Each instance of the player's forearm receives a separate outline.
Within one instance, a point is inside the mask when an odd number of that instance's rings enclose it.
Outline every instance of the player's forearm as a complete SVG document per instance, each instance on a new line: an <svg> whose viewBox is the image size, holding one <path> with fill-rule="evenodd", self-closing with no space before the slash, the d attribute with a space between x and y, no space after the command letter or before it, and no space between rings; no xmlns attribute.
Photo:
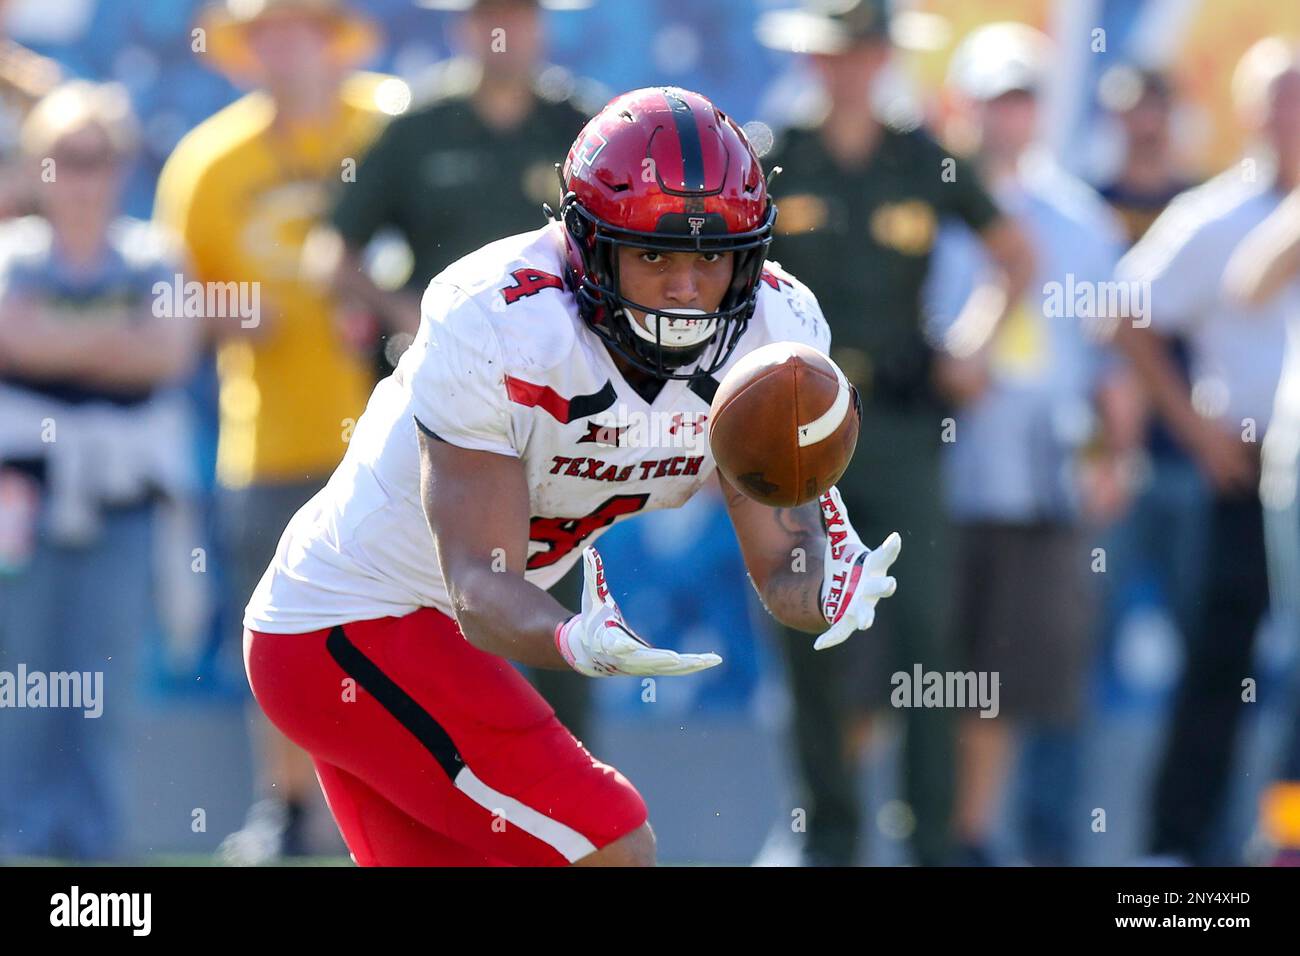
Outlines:
<svg viewBox="0 0 1300 956"><path fill-rule="evenodd" d="M796 630L816 634L826 630L826 620L821 609L821 593L824 575L823 557L826 547L826 534L822 526L820 506L815 501L793 508L777 508L770 510L784 538L779 548L772 548L760 557L755 555L755 564L763 565L763 573L755 578L759 595L765 607L781 624Z"/></svg>
<svg viewBox="0 0 1300 956"><path fill-rule="evenodd" d="M455 617L466 639L478 649L533 667L564 670L569 667L556 648L555 633L557 626L574 614L547 593L516 574L485 569L474 569L456 574L448 582Z"/></svg>
<svg viewBox="0 0 1300 956"><path fill-rule="evenodd" d="M826 537L822 522L820 505L814 501L799 506L770 508L748 499L719 473L719 482L751 580L765 608L784 626L810 633L825 631L826 621L820 609L820 593L823 577L823 557L826 547Z"/></svg>
<svg viewBox="0 0 1300 956"><path fill-rule="evenodd" d="M823 575L822 560L816 559L809 562L806 570L784 569L772 573L759 591L760 599L770 614L786 627L811 634L819 634L826 630L827 622L821 611L820 596Z"/></svg>
<svg viewBox="0 0 1300 956"><path fill-rule="evenodd" d="M443 441L416 421L420 461L420 495L441 576L446 585L455 618L467 640L477 648L533 667L558 668L568 667L555 645L555 628L573 614L524 578L528 547L529 499L527 480L520 458L460 448Z"/></svg>

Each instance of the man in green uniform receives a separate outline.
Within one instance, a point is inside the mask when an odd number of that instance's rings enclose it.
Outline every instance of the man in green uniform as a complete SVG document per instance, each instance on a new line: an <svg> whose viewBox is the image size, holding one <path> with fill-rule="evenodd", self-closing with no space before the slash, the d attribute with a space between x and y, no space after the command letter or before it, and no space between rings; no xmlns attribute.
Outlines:
<svg viewBox="0 0 1300 956"><path fill-rule="evenodd" d="M772 188L779 210L772 256L815 291L832 331L832 356L862 394L863 423L853 463L838 485L868 540L897 528L905 539L897 570L901 585L889 613L877 621L875 640L815 653L804 635L786 631L784 641L795 709L795 741L809 805L804 860L813 864L847 865L855 860L859 825L855 766L869 730L868 714L890 703L892 674L950 670L943 617L951 550L940 495L940 448L955 437L937 383L956 390L979 388L979 356L1010 301L1017 301L1032 272L1032 257L1019 231L1003 218L969 166L951 156L920 128L899 128L877 118L871 91L892 50L885 0L860 0L826 13L824 3L770 15L759 22L759 38L769 46L811 54L824 87L829 109L820 125L787 130L764 163L784 167ZM953 771L952 714L943 708L907 709L903 780L912 817L898 822L897 833L911 832L914 857L923 866L946 862ZM931 343L924 337L920 298L938 225L944 216L957 216L978 233L1005 276L975 291L947 343Z"/></svg>
<svg viewBox="0 0 1300 956"><path fill-rule="evenodd" d="M333 279L343 295L376 317L385 335L416 334L420 318L420 298L431 279L454 261L499 238L543 227L542 202L554 202L558 187L555 164L563 162L574 139L602 104L582 95L583 84L558 67L543 67L541 8L553 5L549 0L426 0L424 6L466 10L459 24L459 41L466 55L439 66L431 80L432 100L393 120L359 164L354 182L345 182L331 219L344 248ZM582 739L589 709L589 682L575 674L538 670L531 675L562 721ZM381 231L394 230L411 249L410 275L400 289L379 288L362 265L364 247ZM576 606L581 596L581 573L567 575L551 591L559 599ZM394 366L401 350L389 347L379 360ZM571 1L556 7L576 9Z"/></svg>
<svg viewBox="0 0 1300 956"><path fill-rule="evenodd" d="M430 100L393 120L358 166L354 182L345 182L331 221L347 248L336 277L340 287L379 316L386 331L416 332L419 322L419 298L432 277L457 259L498 238L542 227L541 204L557 194L556 162L563 162L571 143L600 103L579 105L578 81L558 67L543 68L540 59L543 40L539 0L427 0L425 6L469 7L457 26L464 55L439 66L430 81ZM400 291L378 289L360 264L365 245L383 230L394 230L409 246L413 259L409 276Z"/></svg>

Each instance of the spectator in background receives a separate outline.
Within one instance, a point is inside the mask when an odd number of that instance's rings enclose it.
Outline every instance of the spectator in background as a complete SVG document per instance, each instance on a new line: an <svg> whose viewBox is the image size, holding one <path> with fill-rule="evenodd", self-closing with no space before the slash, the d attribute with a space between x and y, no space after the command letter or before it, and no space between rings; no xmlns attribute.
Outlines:
<svg viewBox="0 0 1300 956"><path fill-rule="evenodd" d="M1296 494L1300 479L1300 188L1294 188L1276 210L1244 239L1233 254L1224 277L1229 295L1258 308L1280 298L1289 316L1287 348L1270 427L1262 448L1261 501L1263 508L1272 610L1286 629L1294 647L1300 645L1300 500ZM1275 864L1300 866L1300 687L1297 672L1290 688L1293 717L1289 743L1284 747L1278 779L1266 789L1261 800L1260 829Z"/></svg>
<svg viewBox="0 0 1300 956"><path fill-rule="evenodd" d="M107 861L118 854L133 744L129 729L141 645L154 621L152 527L159 498L180 498L194 489L188 458L189 433L184 400L167 386L190 369L197 347L193 323L159 308L155 284L169 285L176 266L147 224L118 216L119 189L138 139L125 90L73 81L54 90L34 107L21 128L22 175L39 213L0 226L0 672L52 675L72 671L84 676L82 707L4 708L0 719L0 855Z"/></svg>
<svg viewBox="0 0 1300 956"><path fill-rule="evenodd" d="M1163 73L1122 64L1107 71L1099 82L1098 93L1101 105L1118 120L1124 134L1123 157L1118 172L1097 189L1121 217L1127 236L1127 246L1135 244L1174 197L1193 186L1194 182L1180 173L1175 153L1172 130L1175 101L1174 91Z"/></svg>
<svg viewBox="0 0 1300 956"><path fill-rule="evenodd" d="M1205 566L1198 580L1199 598L1187 636L1186 663L1154 796L1152 854L1188 862L1209 863L1219 859L1214 841L1232 774L1231 759L1239 719L1249 703L1242 682L1250 676L1255 634L1268 607L1262 511L1258 495L1260 442L1265 436L1279 379L1286 334L1287 307L1282 301L1246 308L1227 297L1222 286L1225 266L1240 241L1275 209L1300 176L1300 66L1293 48L1274 38L1260 41L1245 54L1234 78L1234 93L1244 125L1261 139L1267 156L1248 159L1174 201L1119 265L1117 276L1144 291L1145 313L1118 325L1117 338L1170 431L1194 459L1212 489ZM1190 340L1191 390L1159 338L1180 333Z"/></svg>
<svg viewBox="0 0 1300 956"><path fill-rule="evenodd" d="M1109 281L1124 244L1120 223L1097 194L1056 165L1043 147L1036 147L1040 93L1046 81L1052 45L1046 36L1023 24L994 22L969 34L952 55L948 83L958 109L953 122L968 127L977 168L1004 212L1014 220L1035 248L1037 275L982 354L979 378L964 373L955 390L955 432L946 450L945 495L955 531L954 646L960 670L999 675L999 710L992 718L972 710L959 716L953 863L991 866L999 860L991 838L1017 743L1051 742L1056 747L1023 750L1022 763L1036 782L1020 843L1034 865L1065 865L1070 861L1071 799L1077 789L1077 749L1071 745L1081 715L1091 624L1088 546L1080 526L1082 487L1106 491L1106 499L1090 502L1110 518L1122 506L1116 454L1098 423L1117 402L1110 398L1098 316L1061 307L1066 287ZM937 341L990 267L989 258L967 226L947 222L939 235L928 285ZM1089 443L1097 451L1089 467L1105 480L1080 482L1081 454ZM1046 750L1060 757L1041 774L1033 756Z"/></svg>
<svg viewBox="0 0 1300 956"><path fill-rule="evenodd" d="M184 138L166 164L158 185L156 218L184 240L193 263L188 279L239 292L241 315L208 315L204 327L219 349L220 427L217 464L225 560L223 568L230 591L228 625L233 647L238 647L243 608L273 556L280 534L294 513L321 487L343 455L352 425L364 409L373 379L369 367L342 342L333 317L335 305L328 288L302 274L302 254L307 235L326 216L331 195L348 170L347 160L361 155L387 118L378 103L385 77L352 71L377 47L375 26L340 3L326 0L268 0L254 5L231 0L208 8L200 21L210 65L256 90L211 117ZM247 825L223 844L222 856L232 862L252 863L304 852L304 812L318 791L310 758L277 733L254 706L250 714L260 740L261 798L250 811Z"/></svg>
<svg viewBox="0 0 1300 956"><path fill-rule="evenodd" d="M18 135L21 119L34 103L53 89L60 79L60 68L56 63L25 48L5 35L5 14L8 0L0 0L0 220L30 211L32 183L19 167L18 150Z"/></svg>
<svg viewBox="0 0 1300 956"><path fill-rule="evenodd" d="M983 345L1011 301L1018 301L1032 272L1032 257L1018 229L999 213L973 170L953 158L922 129L901 129L878 118L872 94L891 53L889 16L883 0L860 0L829 11L822 3L768 14L758 22L759 39L774 48L812 53L829 101L829 112L817 126L789 129L765 161L785 169L774 187L780 211L771 255L804 280L818 297L833 334L832 356L862 395L861 441L839 488L865 539L881 538L897 527L904 540L897 576L911 585L900 589L888 620L879 620L875 639L818 653L800 632L782 631L794 703L794 732L802 780L808 792L806 862L839 865L854 863L860 825L855 768L869 728L869 714L888 706L892 672L949 669L944 598L950 589L948 540L941 501L940 454L945 410L933 386L934 355L923 333L920 299L940 218L954 216L973 229L1000 274L973 292L954 328L970 354ZM952 771L951 714L941 709L908 709L904 781L915 824L911 848L923 866L947 863Z"/></svg>
<svg viewBox="0 0 1300 956"><path fill-rule="evenodd" d="M1190 630L1193 604L1199 596L1200 567L1204 557L1206 486L1194 462L1158 416L1154 416L1131 371L1124 378L1136 387L1139 399L1135 406L1139 416L1132 426L1143 431L1142 452L1134 458L1135 498L1129 513L1107 536L1105 549L1117 566L1144 571L1153 578L1172 621L1184 635ZM1171 201L1195 184L1180 171L1174 149L1173 124L1177 93L1162 73L1123 64L1105 72L1097 89L1100 102L1118 121L1124 134L1123 157L1117 174L1098 188L1122 219L1129 247L1138 242ZM1124 606L1123 590L1133 586L1133 574L1104 578L1107 631L1117 628ZM1158 338L1184 382L1191 378L1187 337L1172 330Z"/></svg>
<svg viewBox="0 0 1300 956"><path fill-rule="evenodd" d="M422 0L426 7L468 10L458 22L458 39L466 54L438 67L429 83L431 100L392 122L363 159L354 182L345 185L333 214L337 288L346 298L376 318L386 334L407 333L399 347L383 349L380 372L386 375L420 324L420 297L432 278L457 259L498 238L537 229L545 223L540 204L558 199L556 164L563 162L574 139L601 103L588 103L577 97L577 82L559 67L544 68L541 6L573 9L575 4L532 0ZM579 740L587 740L590 684L576 673L537 670L528 675ZM412 264L400 288L382 288L362 265L366 244L383 232L397 233L411 251ZM576 608L581 598L581 571L577 567L551 590L557 601Z"/></svg>
<svg viewBox="0 0 1300 956"><path fill-rule="evenodd" d="M556 163L562 163L577 133L601 103L579 103L575 80L559 67L545 68L541 58L544 40L540 12L544 0L421 0L425 7L467 10L458 21L457 37L465 55L439 65L424 84L429 100L389 125L360 165L356 179L342 193L330 219L344 245L336 275L340 290L379 317L384 331L414 333L420 324L420 297L431 279L454 261L498 237L534 230L544 223L540 204L557 197ZM379 288L363 265L364 247L382 231L395 232L410 249L412 262L401 289Z"/></svg>

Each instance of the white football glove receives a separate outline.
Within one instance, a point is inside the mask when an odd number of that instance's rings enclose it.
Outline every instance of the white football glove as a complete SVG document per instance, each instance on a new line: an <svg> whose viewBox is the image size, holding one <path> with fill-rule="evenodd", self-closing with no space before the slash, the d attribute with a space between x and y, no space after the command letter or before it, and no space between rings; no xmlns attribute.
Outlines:
<svg viewBox="0 0 1300 956"><path fill-rule="evenodd" d="M819 498L827 540L821 596L822 612L831 627L816 639L813 649L820 650L840 644L855 631L869 628L873 624L877 600L894 594L897 581L886 573L901 551L901 538L897 532L891 533L876 550L867 548L849 522L846 509L837 488L833 486Z"/></svg>
<svg viewBox="0 0 1300 956"><path fill-rule="evenodd" d="M584 588L581 612L558 626L555 635L557 647L568 664L582 674L593 677L616 676L678 676L692 673L721 663L721 657L715 653L697 654L680 654L672 650L652 647L627 626L606 584L603 562L594 547L588 547L583 551L584 571Z"/></svg>

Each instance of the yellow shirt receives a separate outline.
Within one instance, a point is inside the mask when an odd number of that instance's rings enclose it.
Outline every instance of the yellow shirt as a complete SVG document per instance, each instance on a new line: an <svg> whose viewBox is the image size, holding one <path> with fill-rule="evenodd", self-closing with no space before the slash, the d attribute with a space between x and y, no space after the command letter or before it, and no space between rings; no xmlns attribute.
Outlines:
<svg viewBox="0 0 1300 956"><path fill-rule="evenodd" d="M334 303L325 288L302 276L302 247L310 231L326 217L335 189L344 188L358 161L387 118L376 104L375 89L389 77L359 72L345 82L336 116L325 124L273 132L274 105L264 93L249 94L204 121L180 142L160 173L154 218L181 238L189 252L192 271L183 279L208 283L258 283L256 300L251 285L244 287L246 305L257 301L260 326L225 341L219 349L220 421L217 468L219 481L230 488L265 482L323 480L342 458L352 423L363 410L373 383L370 363L346 349L333 323ZM238 326L239 318L206 319Z"/></svg>

